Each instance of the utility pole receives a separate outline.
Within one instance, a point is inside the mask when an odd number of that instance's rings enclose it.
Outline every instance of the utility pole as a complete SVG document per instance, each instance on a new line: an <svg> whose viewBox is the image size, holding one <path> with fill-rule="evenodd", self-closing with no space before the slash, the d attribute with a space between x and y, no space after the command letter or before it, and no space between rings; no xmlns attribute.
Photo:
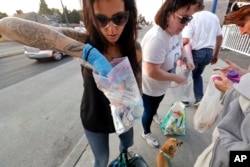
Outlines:
<svg viewBox="0 0 250 167"><path fill-rule="evenodd" d="M64 6L62 0L61 0L61 4L63 9L64 16L66 21L67 27L69 27L69 24L66 11Z"/></svg>
<svg viewBox="0 0 250 167"><path fill-rule="evenodd" d="M213 0L212 11L212 13L216 13L217 6L218 2L218 0Z"/></svg>

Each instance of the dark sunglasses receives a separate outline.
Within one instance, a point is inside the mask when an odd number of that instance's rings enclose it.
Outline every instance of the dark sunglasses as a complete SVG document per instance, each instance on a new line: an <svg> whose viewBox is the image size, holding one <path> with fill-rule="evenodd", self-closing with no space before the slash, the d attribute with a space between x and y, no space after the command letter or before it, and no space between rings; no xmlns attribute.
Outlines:
<svg viewBox="0 0 250 167"><path fill-rule="evenodd" d="M103 15L99 14L95 15L95 16L97 20L97 22L99 26L104 28L108 27L110 21L112 21L112 23L116 26L122 26L126 24L128 20L129 16L129 12L120 12L116 14L115 14L110 18L107 17Z"/></svg>
<svg viewBox="0 0 250 167"><path fill-rule="evenodd" d="M176 13L174 14L180 19L180 23L183 24L185 24L191 21L193 18L192 16L186 17L188 16L182 16Z"/></svg>
<svg viewBox="0 0 250 167"><path fill-rule="evenodd" d="M231 11L237 11L241 8L245 6L250 5L250 2L234 2L231 7Z"/></svg>

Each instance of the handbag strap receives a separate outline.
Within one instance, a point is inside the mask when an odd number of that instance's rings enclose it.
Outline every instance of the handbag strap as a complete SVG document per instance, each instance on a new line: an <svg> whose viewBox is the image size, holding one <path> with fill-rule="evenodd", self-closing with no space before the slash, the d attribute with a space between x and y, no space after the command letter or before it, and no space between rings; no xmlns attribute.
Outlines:
<svg viewBox="0 0 250 167"><path fill-rule="evenodd" d="M127 154L126 152L121 152L118 158L119 163L118 166L119 167L127 167L128 163L128 159Z"/></svg>

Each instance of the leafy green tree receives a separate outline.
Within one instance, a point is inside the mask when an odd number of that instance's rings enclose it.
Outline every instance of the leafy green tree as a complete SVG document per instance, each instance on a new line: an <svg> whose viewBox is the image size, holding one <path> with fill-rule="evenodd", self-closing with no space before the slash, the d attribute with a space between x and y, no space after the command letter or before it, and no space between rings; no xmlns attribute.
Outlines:
<svg viewBox="0 0 250 167"><path fill-rule="evenodd" d="M38 14L43 15L41 14L50 15L59 15L61 19L60 22L63 23L67 23L66 16L68 20L68 23L79 23L79 22L81 19L81 12L74 9L73 11L68 10L66 6L62 5L64 8L62 12L62 14L59 9L53 8L52 9L48 8L48 6L45 0L40 0L40 4Z"/></svg>
<svg viewBox="0 0 250 167"><path fill-rule="evenodd" d="M51 9L50 9L53 15L61 15L61 11L60 13L59 9L53 8Z"/></svg>
<svg viewBox="0 0 250 167"><path fill-rule="evenodd" d="M47 2L46 4L45 0L40 0L40 4L38 14L42 15L43 14L52 15L53 13L54 12L50 9L48 7Z"/></svg>
<svg viewBox="0 0 250 167"><path fill-rule="evenodd" d="M68 18L70 23L79 23L81 19L80 11L78 11L74 9L73 11L69 12Z"/></svg>
<svg viewBox="0 0 250 167"><path fill-rule="evenodd" d="M0 12L0 19L8 16L6 13L4 13Z"/></svg>

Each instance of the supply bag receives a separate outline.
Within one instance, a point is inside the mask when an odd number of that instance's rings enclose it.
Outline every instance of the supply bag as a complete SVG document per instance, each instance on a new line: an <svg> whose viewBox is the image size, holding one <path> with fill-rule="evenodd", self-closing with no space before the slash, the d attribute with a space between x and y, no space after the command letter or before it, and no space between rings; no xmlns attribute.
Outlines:
<svg viewBox="0 0 250 167"><path fill-rule="evenodd" d="M132 70L131 66L127 57L119 58L115 59L110 63L113 67L106 77L98 75L94 70L93 75L96 82L97 86L100 90L104 92L105 96L109 99L112 113L113 120L117 135L118 134L122 134L128 130L134 125L135 121L140 119L142 115L143 109L143 104L142 100L136 80Z"/></svg>
<svg viewBox="0 0 250 167"><path fill-rule="evenodd" d="M173 104L168 112L164 118L161 125L161 129L163 134L166 135L185 135L186 131L186 114L185 107L183 103L179 101L178 101Z"/></svg>
<svg viewBox="0 0 250 167"><path fill-rule="evenodd" d="M213 81L213 77L216 75L212 75L210 78L209 82L203 97L197 109L193 119L194 127L197 131L201 133L210 128L214 125L215 122L217 117L222 109L222 105L220 101L221 97L221 93L215 86Z"/></svg>
<svg viewBox="0 0 250 167"><path fill-rule="evenodd" d="M181 75L187 78L187 82L180 84L178 84L172 81L170 85L171 90L174 97L178 100L188 102L192 100L193 85L192 72L192 71L187 70L186 64L181 60L179 60L177 61L176 74L177 74ZM192 51L191 50L191 46L189 42L188 44L184 45L183 48L183 53L182 51L183 56L187 57L190 61L193 61Z"/></svg>
<svg viewBox="0 0 250 167"><path fill-rule="evenodd" d="M187 82L186 82L182 84L176 84L175 82L175 86L173 86L169 87L172 89L170 89L172 93L176 100L180 101L184 101L188 102L192 100L193 85L192 72L193 71L188 71L187 69L183 68L183 65L177 65L177 73L187 78ZM173 85L173 83L171 84Z"/></svg>

